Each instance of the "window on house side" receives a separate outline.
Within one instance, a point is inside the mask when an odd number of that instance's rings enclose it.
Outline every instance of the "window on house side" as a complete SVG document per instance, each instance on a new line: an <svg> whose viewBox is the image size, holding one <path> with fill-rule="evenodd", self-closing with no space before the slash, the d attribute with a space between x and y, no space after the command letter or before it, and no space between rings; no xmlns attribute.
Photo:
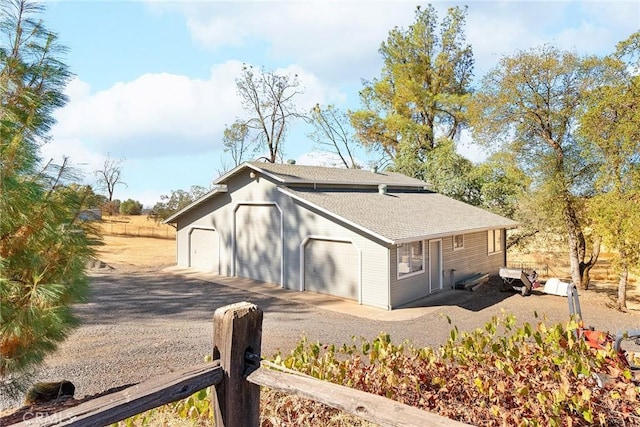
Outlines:
<svg viewBox="0 0 640 427"><path fill-rule="evenodd" d="M399 244L398 249L397 258L398 276L402 276L410 274L417 273L424 271L424 255L422 241L418 242L413 242L405 244Z"/></svg>
<svg viewBox="0 0 640 427"><path fill-rule="evenodd" d="M488 230L488 254L498 253L502 251L502 235L501 230Z"/></svg>
<svg viewBox="0 0 640 427"><path fill-rule="evenodd" d="M463 249L464 247L464 235L456 235L454 236L453 237L453 249L456 250Z"/></svg>

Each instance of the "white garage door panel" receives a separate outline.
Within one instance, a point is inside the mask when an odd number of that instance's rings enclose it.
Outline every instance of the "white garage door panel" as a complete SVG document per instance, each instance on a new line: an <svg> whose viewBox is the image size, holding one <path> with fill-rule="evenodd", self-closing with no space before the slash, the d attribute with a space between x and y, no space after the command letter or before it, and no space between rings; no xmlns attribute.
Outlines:
<svg viewBox="0 0 640 427"><path fill-rule="evenodd" d="M307 242L304 251L304 270L305 290L333 295L351 299L359 299L359 253L357 249L352 243L317 239L312 239Z"/></svg>
<svg viewBox="0 0 640 427"><path fill-rule="evenodd" d="M212 271L218 274L219 266L219 241L217 231L208 229L193 229L190 234L190 267L201 270Z"/></svg>
<svg viewBox="0 0 640 427"><path fill-rule="evenodd" d="M240 205L236 211L236 276L246 277L262 281L279 284L281 280L281 261L282 257L281 238L281 222L279 209L273 205Z"/></svg>

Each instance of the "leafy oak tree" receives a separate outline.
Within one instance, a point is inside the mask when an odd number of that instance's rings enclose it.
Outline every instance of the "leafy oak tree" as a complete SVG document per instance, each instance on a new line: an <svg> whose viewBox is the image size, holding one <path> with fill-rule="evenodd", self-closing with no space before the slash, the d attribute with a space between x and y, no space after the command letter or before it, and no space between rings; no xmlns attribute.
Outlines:
<svg viewBox="0 0 640 427"><path fill-rule="evenodd" d="M512 56L503 58L497 67L486 75L478 92L474 94L474 138L495 150L504 150L515 156L519 165L532 181L531 193L543 192L550 202L544 207L550 212L557 212L561 217L568 244L572 281L577 286L587 290L589 283L589 272L597 261L600 246L598 239L594 239L592 253L587 255L587 238L583 213L583 199L593 192L593 166L591 159L584 157L576 142L574 133L580 112L584 105L586 94L596 86L602 74L602 61L592 57L580 57L570 52L563 52L549 45L538 48L519 52Z"/></svg>
<svg viewBox="0 0 640 427"><path fill-rule="evenodd" d="M131 199L127 199L120 204L119 208L119 212L124 215L141 215L143 208L143 204L138 201Z"/></svg>
<svg viewBox="0 0 640 427"><path fill-rule="evenodd" d="M82 299L87 290L86 265L92 254L92 230L78 219L80 210L85 207L89 192L87 188L67 185L73 177L67 159L60 165L42 164L39 154L41 144L46 143L50 128L54 122L53 111L66 103L63 90L70 76L68 69L60 59L65 50L58 44L56 35L45 28L38 16L43 6L27 0L2 0L0 4L0 333L0 384L6 392L13 385L24 385L24 378L65 338L77 321L71 310L71 304Z"/></svg>
<svg viewBox="0 0 640 427"><path fill-rule="evenodd" d="M469 181L476 184L478 195L478 205L497 214L520 221L519 215L520 207L520 201L529 188L530 179L514 161L511 153L503 152L492 153L488 159L474 167L469 174ZM515 233L509 233L511 237Z"/></svg>
<svg viewBox="0 0 640 427"><path fill-rule="evenodd" d="M201 186L192 186L189 191L181 190L173 190L170 195L161 195L161 201L156 203L151 210L148 217L153 219L157 222L161 222L206 194L210 190Z"/></svg>
<svg viewBox="0 0 640 427"><path fill-rule="evenodd" d="M360 141L367 147L384 152L393 162L393 169L414 177L424 178L428 153L436 147L441 138L454 140L461 126L465 121L465 105L469 97L474 61L471 46L467 44L464 30L467 8L452 7L440 23L434 6L429 5L425 8L417 7L414 23L405 29L394 27L379 50L384 62L380 78L366 82L360 93L362 108L349 114Z"/></svg>
<svg viewBox="0 0 640 427"><path fill-rule="evenodd" d="M581 118L579 131L585 151L588 151L599 160L596 183L597 193L588 203L589 213L593 221L593 226L613 255L612 261L619 271L618 295L617 302L619 309L626 310L626 292L630 269L635 268L640 260L640 168L640 76L629 72L636 64L625 60L640 56L640 31L618 45L617 53L608 59L608 63L616 77L611 83L597 88L587 98L587 110Z"/></svg>
<svg viewBox="0 0 640 427"><path fill-rule="evenodd" d="M446 138L442 138L433 149L428 152L425 157L422 178L430 184L432 189L440 193L476 206L481 205L480 190L481 182L475 179L473 172L476 166L469 160L456 152L456 148L454 142L450 139Z"/></svg>

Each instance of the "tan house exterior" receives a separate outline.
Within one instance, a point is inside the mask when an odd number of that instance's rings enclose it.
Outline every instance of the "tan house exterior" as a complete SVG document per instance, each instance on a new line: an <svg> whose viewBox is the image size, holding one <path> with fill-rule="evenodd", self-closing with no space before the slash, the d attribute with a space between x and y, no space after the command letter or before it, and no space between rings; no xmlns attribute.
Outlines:
<svg viewBox="0 0 640 427"><path fill-rule="evenodd" d="M166 220L177 225L177 265L229 276L245 277L276 284L286 289L324 293L354 300L361 304L391 310L438 291L453 288L454 282L478 273L496 274L505 263L505 230L517 226L514 221L430 191L425 182L394 173L295 165L250 162L239 166L217 180L212 191Z"/></svg>

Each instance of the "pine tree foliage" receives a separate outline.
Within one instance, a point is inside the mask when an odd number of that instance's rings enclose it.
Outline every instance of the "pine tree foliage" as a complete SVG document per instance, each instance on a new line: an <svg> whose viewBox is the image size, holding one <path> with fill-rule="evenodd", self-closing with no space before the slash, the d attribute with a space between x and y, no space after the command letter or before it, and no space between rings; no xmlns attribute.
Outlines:
<svg viewBox="0 0 640 427"><path fill-rule="evenodd" d="M0 4L0 261L0 385L6 385L32 371L67 335L77 322L71 310L71 304L82 299L87 290L86 263L93 253L92 244L97 243L90 225L80 221L79 214L90 192L86 187L68 185L74 176L67 160L61 165L42 164L39 154L39 147L48 141L48 134L54 122L53 111L67 102L63 90L71 74L60 58L65 50L58 44L56 35L45 28L38 16L43 6L26 0L3 0Z"/></svg>
<svg viewBox="0 0 640 427"><path fill-rule="evenodd" d="M440 22L435 7L430 5L425 8L417 7L414 23L405 29L393 28L379 49L384 62L380 78L367 82L360 93L362 108L349 114L351 121L362 143L376 151L382 151L393 161L394 169L408 175L423 178L425 162L429 152L437 146L439 140L449 139L454 140L460 128L465 122L465 106L469 96L474 62L471 46L467 44L464 31L466 16L466 8L451 7Z"/></svg>

